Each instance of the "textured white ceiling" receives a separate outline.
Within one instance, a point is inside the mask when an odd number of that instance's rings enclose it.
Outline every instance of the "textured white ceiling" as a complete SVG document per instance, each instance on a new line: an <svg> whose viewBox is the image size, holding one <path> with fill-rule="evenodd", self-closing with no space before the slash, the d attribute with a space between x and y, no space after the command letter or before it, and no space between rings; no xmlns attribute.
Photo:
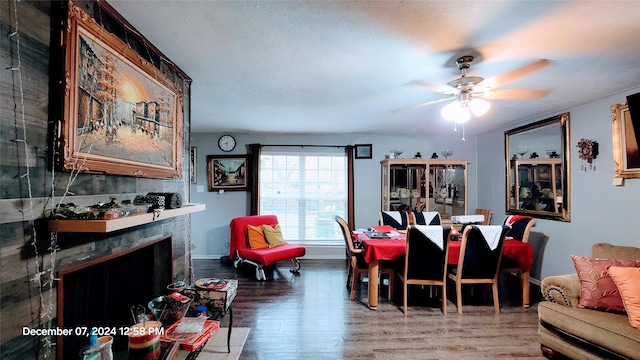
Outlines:
<svg viewBox="0 0 640 360"><path fill-rule="evenodd" d="M141 33L193 79L191 109L193 132L363 133L368 134L413 134L451 133L453 125L442 119L439 111L447 102L396 113L392 110L445 96L407 83L418 80L437 85L443 85L460 76L454 60L461 55L470 54L478 56L468 74L486 78L513 70L537 59L550 59L551 66L507 84L505 88L550 89L550 95L536 100L491 100L492 109L481 118L473 118L466 127L467 133L478 133L564 111L571 107L640 86L640 20L640 1L218 1L111 1L110 4Z"/></svg>

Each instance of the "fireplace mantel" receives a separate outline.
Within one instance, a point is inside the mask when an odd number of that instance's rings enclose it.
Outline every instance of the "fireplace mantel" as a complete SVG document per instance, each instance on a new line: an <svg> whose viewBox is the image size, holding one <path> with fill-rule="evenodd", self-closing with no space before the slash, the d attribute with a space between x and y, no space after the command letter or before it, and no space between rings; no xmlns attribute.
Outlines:
<svg viewBox="0 0 640 360"><path fill-rule="evenodd" d="M205 204L199 204L193 203L191 204L184 204L181 208L164 210L158 213L149 213L107 220L49 220L48 225L49 231L56 232L82 232L105 233L128 228L174 217L188 214L205 210Z"/></svg>

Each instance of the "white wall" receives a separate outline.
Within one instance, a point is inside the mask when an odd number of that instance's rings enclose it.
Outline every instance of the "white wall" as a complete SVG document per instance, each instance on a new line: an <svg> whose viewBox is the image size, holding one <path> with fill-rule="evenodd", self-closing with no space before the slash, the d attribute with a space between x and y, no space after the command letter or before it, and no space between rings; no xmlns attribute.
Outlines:
<svg viewBox="0 0 640 360"><path fill-rule="evenodd" d="M634 229L640 219L637 202L640 198L640 179L627 179L624 186L618 187L612 185L613 171L611 106L626 101L626 95L640 92L640 87L629 91L566 110L570 113L571 183L571 222L564 222L539 219L534 231L547 238L545 243L537 244L536 252L540 266L540 278L550 275L576 272L569 256L572 254L589 255L591 244L598 242L606 242L622 245L640 246L640 237ZM482 189L478 194L478 206L493 209L494 219L503 219L505 214L505 175L504 152L504 132L507 128L478 136L478 189ZM595 170L581 171L582 160L578 158L576 143L582 138L594 140L599 143L599 155L594 162ZM532 120L532 122L558 114L561 112Z"/></svg>
<svg viewBox="0 0 640 360"><path fill-rule="evenodd" d="M476 149L475 139L469 139L465 142L461 141L460 134L452 132L450 136L425 137L405 138L407 137L332 134L322 135L287 134L281 135L232 133L239 144L230 155L247 154L246 145L251 143L272 144L348 145L373 143L373 159L354 159L355 183L355 228L369 227L378 223L380 207L380 162L393 148L404 148L403 158L412 158L416 152L421 152L423 158L429 158L433 152L437 152L442 159L440 152L445 149L454 149L453 159L470 159L469 169L469 199L468 209L473 210L476 206L476 165L474 160ZM192 134L192 146L197 147L197 184L191 184L191 202L206 204L206 210L192 215L192 241L196 247L193 252L194 258L217 258L228 254L229 224L234 217L248 215L250 210L249 192L227 192L220 194L207 191L206 164L206 156L224 154L217 148L217 140L223 134ZM307 257L333 257L336 252L321 252L324 250L314 248L307 251ZM344 250L340 248L337 252L340 257L344 257ZM204 192L197 192L197 186L204 186Z"/></svg>

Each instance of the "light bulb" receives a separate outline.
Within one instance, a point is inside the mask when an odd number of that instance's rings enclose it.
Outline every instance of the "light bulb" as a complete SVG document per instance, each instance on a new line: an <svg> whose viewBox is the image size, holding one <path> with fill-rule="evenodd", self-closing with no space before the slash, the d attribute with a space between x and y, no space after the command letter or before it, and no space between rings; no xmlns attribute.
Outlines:
<svg viewBox="0 0 640 360"><path fill-rule="evenodd" d="M478 117L483 115L488 111L490 107L490 103L484 100L474 98L468 104L471 111L474 115Z"/></svg>
<svg viewBox="0 0 640 360"><path fill-rule="evenodd" d="M462 123L466 122L470 119L470 115L469 110L465 105L458 101L454 101L444 107L441 111L442 116L446 119L458 123Z"/></svg>

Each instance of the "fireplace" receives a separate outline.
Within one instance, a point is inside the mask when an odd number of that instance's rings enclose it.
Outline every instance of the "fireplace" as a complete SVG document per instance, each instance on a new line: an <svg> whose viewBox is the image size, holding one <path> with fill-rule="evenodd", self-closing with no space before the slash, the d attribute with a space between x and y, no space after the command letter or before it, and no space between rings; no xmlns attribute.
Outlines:
<svg viewBox="0 0 640 360"><path fill-rule="evenodd" d="M127 348L128 340L123 329L133 325L131 307L138 305L146 306L149 301L155 297L166 294L166 286L173 281L173 261L171 236L167 235L144 243L135 247L62 269L58 273L58 328L73 329L74 335L57 338L57 359L78 359L80 349L88 343L88 333L92 327L97 327L100 331L99 335L114 335L114 355Z"/></svg>

